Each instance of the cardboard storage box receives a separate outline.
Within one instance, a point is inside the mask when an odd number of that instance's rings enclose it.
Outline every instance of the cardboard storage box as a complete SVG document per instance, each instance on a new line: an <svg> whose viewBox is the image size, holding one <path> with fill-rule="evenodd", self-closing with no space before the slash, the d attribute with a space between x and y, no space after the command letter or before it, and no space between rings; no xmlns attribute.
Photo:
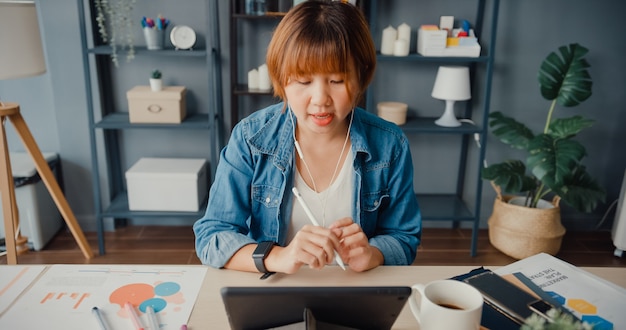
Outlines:
<svg viewBox="0 0 626 330"><path fill-rule="evenodd" d="M206 159L164 158L142 158L125 172L127 184L129 209L137 211L198 211L208 193L207 187L208 183L206 164Z"/></svg>
<svg viewBox="0 0 626 330"><path fill-rule="evenodd" d="M151 90L150 86L136 86L127 92L129 108L129 119L131 123L181 123L186 115L186 88L183 86L166 86L160 91L155 92Z"/></svg>
<svg viewBox="0 0 626 330"><path fill-rule="evenodd" d="M15 195L20 222L20 227L22 235L28 237L28 246L37 251L41 250L58 232L62 228L63 222L59 211L50 194L38 174L33 159L25 152L11 152L10 157L15 189ZM57 175L59 161L56 153L45 153L44 151L43 155L54 174ZM4 227L3 223L0 227L0 236L5 238ZM0 215L2 215L2 205L0 202Z"/></svg>

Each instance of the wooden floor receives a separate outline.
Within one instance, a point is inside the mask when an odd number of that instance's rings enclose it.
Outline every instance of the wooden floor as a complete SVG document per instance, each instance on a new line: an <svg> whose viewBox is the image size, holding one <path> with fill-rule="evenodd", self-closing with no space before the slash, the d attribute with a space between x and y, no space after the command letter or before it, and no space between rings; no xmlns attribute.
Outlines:
<svg viewBox="0 0 626 330"><path fill-rule="evenodd" d="M25 264L194 264L200 264L194 249L194 236L191 227L151 226L128 226L106 233L106 254L89 260L85 259L69 231L61 230L43 250L30 252L18 257L18 263ZM477 256L471 258L469 251L472 231L464 229L427 229L423 230L423 239L414 264L421 265L503 265L516 261L498 251L489 243L487 230L480 230ZM562 244L562 248L557 257L578 266L603 266L626 267L626 257L620 258L613 256L614 247L609 232L567 232ZM97 255L97 238L94 232L86 232L85 234L93 250ZM0 260L0 264L6 264L7 260L4 255Z"/></svg>

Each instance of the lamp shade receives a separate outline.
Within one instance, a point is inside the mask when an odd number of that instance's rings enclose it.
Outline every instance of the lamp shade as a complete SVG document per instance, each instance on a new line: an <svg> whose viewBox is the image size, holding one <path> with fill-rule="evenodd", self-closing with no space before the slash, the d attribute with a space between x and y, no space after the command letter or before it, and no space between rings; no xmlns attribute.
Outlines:
<svg viewBox="0 0 626 330"><path fill-rule="evenodd" d="M469 68L462 66L439 66L433 89L431 94L433 98L443 100L450 100L459 101L471 99Z"/></svg>
<svg viewBox="0 0 626 330"><path fill-rule="evenodd" d="M0 80L27 77L39 75L46 72L46 68L41 39L36 8L34 1L11 1L5 2L0 0Z"/></svg>

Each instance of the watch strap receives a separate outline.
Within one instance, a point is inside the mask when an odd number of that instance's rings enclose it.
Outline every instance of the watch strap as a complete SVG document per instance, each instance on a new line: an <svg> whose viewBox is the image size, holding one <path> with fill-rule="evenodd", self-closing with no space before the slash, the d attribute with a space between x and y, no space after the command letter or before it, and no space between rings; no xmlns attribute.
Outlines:
<svg viewBox="0 0 626 330"><path fill-rule="evenodd" d="M271 250L275 244L274 242L270 241L259 242L253 254L253 259L256 267L259 272L264 273L271 273L266 269L264 261Z"/></svg>

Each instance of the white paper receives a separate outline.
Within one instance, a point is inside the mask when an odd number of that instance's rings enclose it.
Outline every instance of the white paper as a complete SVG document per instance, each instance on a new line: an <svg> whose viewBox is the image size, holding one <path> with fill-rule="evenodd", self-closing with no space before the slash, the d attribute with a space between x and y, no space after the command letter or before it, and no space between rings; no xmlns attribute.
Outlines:
<svg viewBox="0 0 626 330"><path fill-rule="evenodd" d="M0 316L3 315L6 310L39 275L41 272L45 270L45 266L19 265L12 265L10 266L2 266L0 273Z"/></svg>
<svg viewBox="0 0 626 330"><path fill-rule="evenodd" d="M626 329L626 315L624 307L626 303L626 289L616 285L548 254L541 253L497 269L494 272L500 275L512 274L517 272L521 273L535 284L555 298L580 319L589 323L606 320L612 324L612 328L604 322L598 329Z"/></svg>
<svg viewBox="0 0 626 330"><path fill-rule="evenodd" d="M98 329L96 318L91 311L93 307L98 307L110 329L133 329L132 321L124 308L126 300L138 308L138 314L145 328L149 324L145 308L149 305L154 307L161 329L179 329L182 325L187 323L206 273L206 267L198 266L99 265L53 265L34 283L0 319L0 329L45 329L61 327L65 330Z"/></svg>

